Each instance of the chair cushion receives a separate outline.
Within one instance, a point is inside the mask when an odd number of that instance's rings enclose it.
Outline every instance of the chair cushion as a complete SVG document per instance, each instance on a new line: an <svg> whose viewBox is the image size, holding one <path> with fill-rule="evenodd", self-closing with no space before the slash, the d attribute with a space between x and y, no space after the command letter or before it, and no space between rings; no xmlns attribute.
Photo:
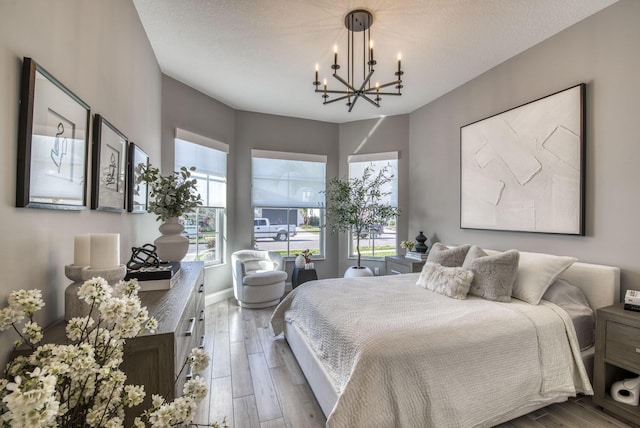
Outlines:
<svg viewBox="0 0 640 428"><path fill-rule="evenodd" d="M284 282L287 278L287 273L282 271L268 271L266 272L261 272L253 274L249 274L243 277L243 284L246 285L256 286L257 285L270 285L279 282Z"/></svg>

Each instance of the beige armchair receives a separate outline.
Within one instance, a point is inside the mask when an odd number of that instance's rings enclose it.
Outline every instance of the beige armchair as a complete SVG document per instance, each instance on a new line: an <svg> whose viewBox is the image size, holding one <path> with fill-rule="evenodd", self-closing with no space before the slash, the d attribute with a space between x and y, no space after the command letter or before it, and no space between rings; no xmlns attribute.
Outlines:
<svg viewBox="0 0 640 428"><path fill-rule="evenodd" d="M261 308L277 305L284 294L286 277L284 258L275 252L255 250L241 250L233 253L231 257L233 273L234 295L240 306L250 308Z"/></svg>

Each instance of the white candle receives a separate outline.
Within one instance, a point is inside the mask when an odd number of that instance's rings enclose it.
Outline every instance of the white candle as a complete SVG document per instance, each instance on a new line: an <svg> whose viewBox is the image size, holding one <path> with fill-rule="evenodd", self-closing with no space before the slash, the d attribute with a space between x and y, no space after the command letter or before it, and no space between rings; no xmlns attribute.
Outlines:
<svg viewBox="0 0 640 428"><path fill-rule="evenodd" d="M90 234L81 234L74 237L74 265L79 266L89 266L90 262Z"/></svg>
<svg viewBox="0 0 640 428"><path fill-rule="evenodd" d="M120 234L103 233L101 234L90 234L90 267L93 269L98 269L116 267L120 265Z"/></svg>

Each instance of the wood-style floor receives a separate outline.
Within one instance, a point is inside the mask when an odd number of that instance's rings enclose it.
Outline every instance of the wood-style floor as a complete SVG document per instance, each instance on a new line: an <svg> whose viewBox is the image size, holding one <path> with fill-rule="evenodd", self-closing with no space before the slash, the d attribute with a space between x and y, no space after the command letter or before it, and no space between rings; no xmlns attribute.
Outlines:
<svg viewBox="0 0 640 428"><path fill-rule="evenodd" d="M194 423L204 423L225 420L230 428L303 428L324 427L326 420L288 345L282 336L273 337L268 326L269 319L274 308L258 309L240 308L233 298L206 307L206 348L212 356L212 361L204 376L211 379L209 396L200 404ZM550 406L501 425L500 428L555 428L559 427L578 428L622 428L628 425L600 411L591 401L591 397L580 397L563 403Z"/></svg>

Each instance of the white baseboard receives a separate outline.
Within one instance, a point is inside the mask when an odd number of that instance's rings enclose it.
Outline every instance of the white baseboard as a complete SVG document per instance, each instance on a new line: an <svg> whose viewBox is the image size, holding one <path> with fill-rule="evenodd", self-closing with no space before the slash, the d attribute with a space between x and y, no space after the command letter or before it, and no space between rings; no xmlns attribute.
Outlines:
<svg viewBox="0 0 640 428"><path fill-rule="evenodd" d="M205 296L205 305L210 305L227 299L233 296L233 288L228 288Z"/></svg>

